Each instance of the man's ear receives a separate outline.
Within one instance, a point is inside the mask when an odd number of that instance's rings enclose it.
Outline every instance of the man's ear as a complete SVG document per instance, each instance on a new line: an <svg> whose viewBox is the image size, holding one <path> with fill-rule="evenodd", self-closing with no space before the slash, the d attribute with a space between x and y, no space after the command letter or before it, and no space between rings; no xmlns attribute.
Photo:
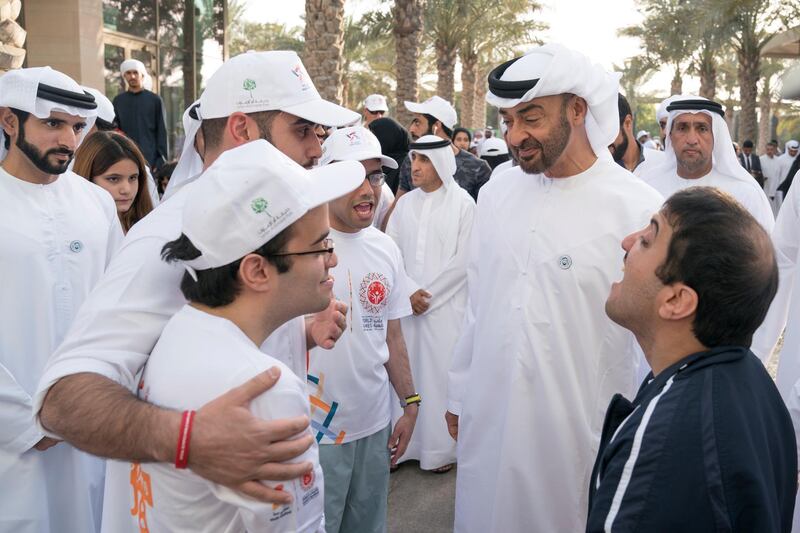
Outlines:
<svg viewBox="0 0 800 533"><path fill-rule="evenodd" d="M573 124L577 125L583 123L588 112L588 104L584 98L577 96L572 96L571 101L568 106L571 112L571 117Z"/></svg>
<svg viewBox="0 0 800 533"><path fill-rule="evenodd" d="M2 107L0 110L0 125L5 132L11 137L13 138L17 135L19 128L19 119L16 114L13 113L10 108Z"/></svg>
<svg viewBox="0 0 800 533"><path fill-rule="evenodd" d="M633 124L633 120L632 115L628 114L625 118L623 122L623 126L626 131L632 132L633 127L632 122Z"/></svg>
<svg viewBox="0 0 800 533"><path fill-rule="evenodd" d="M226 129L228 133L237 145L257 139L259 136L254 136L249 123L248 118L244 113L239 112L235 112L229 116L226 125Z"/></svg>
<svg viewBox="0 0 800 533"><path fill-rule="evenodd" d="M699 300L696 291L687 285L681 282L676 282L662 288L657 296L659 304L658 311L660 318L664 320L682 320L690 317L696 313Z"/></svg>
<svg viewBox="0 0 800 533"><path fill-rule="evenodd" d="M261 292L265 292L269 290L273 277L270 265L266 258L257 254L249 254L241 260L238 272L239 277L242 284L254 291Z"/></svg>

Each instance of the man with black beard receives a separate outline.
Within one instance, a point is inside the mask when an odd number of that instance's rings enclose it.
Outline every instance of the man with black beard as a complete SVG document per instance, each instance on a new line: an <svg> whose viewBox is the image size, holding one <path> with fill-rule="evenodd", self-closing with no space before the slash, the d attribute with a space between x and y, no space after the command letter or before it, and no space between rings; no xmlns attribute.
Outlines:
<svg viewBox="0 0 800 533"><path fill-rule="evenodd" d="M467 270L469 300L463 326L448 375L446 420L450 434L457 439L456 533L496 531L577 531L584 530L589 478L603 421L603 408L616 392L633 393L638 367L630 334L610 321L602 309L612 281L618 278L622 252L617 245L621 238L645 223L663 201L657 192L610 160L607 151L619 131L617 107L619 79L581 54L551 43L499 66L490 73L487 101L496 106L508 130L505 138L520 162L483 187L477 206Z"/></svg>
<svg viewBox="0 0 800 533"><path fill-rule="evenodd" d="M622 166L638 177L645 166L645 161L649 165L659 163L663 158L663 154L659 151L645 148L633 135L633 117L630 105L624 95L618 94L619 118L619 132L613 143L608 147L615 162Z"/></svg>
<svg viewBox="0 0 800 533"><path fill-rule="evenodd" d="M0 218L0 276L3 280L3 297L0 301L0 486L9 487L0 502L0 530L26 533L52 530L92 532L99 531L102 502L104 461L44 435L33 421L32 397L47 359L61 342L77 310L99 278L123 237L112 197L101 188L67 170L79 141L95 120L97 103L74 80L47 67L13 70L0 77L0 122L4 135L4 157L0 171L0 197L4 198Z"/></svg>

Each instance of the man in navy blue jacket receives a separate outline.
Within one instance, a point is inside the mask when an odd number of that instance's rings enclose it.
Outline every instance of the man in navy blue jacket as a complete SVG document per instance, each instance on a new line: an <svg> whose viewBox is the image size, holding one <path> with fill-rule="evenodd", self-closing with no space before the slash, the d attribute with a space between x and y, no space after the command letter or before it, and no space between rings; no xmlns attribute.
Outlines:
<svg viewBox="0 0 800 533"><path fill-rule="evenodd" d="M714 188L694 187L679 192L669 198L647 227L627 237L622 244L626 253L623 279L612 286L606 305L608 317L634 333L652 369L632 403L620 395L614 396L606 414L598 455L591 477L588 531L706 532L711 531L790 532L797 481L797 457L792 422L777 390L760 361L749 350L752 334L762 321L777 289L778 273L771 240L755 219L733 198Z"/></svg>

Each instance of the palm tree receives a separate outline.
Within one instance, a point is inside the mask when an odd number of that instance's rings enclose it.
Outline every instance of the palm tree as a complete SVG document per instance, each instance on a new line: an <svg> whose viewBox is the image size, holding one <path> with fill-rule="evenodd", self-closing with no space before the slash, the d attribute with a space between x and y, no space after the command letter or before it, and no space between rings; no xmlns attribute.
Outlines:
<svg viewBox="0 0 800 533"><path fill-rule="evenodd" d="M536 0L502 0L490 2L473 2L468 7L471 11L469 18L475 22L471 24L471 29L462 39L459 46L459 58L461 62L461 80L462 84L461 103L461 124L469 128L479 127L485 125L485 102L481 102L485 96L486 73L479 69L480 63L499 63L515 55L517 46L536 42L535 32L546 28L545 24L538 22L531 16L542 7ZM480 86L482 94L477 94Z"/></svg>
<svg viewBox="0 0 800 533"><path fill-rule="evenodd" d="M761 51L776 29L786 29L798 20L800 9L796 4L779 4L771 0L706 0L712 9L720 13L724 22L731 30L730 42L736 52L738 61L738 77L741 107L741 113L739 133L742 139L757 139L758 129L756 118L756 107L761 65Z"/></svg>
<svg viewBox="0 0 800 533"><path fill-rule="evenodd" d="M395 0L392 12L394 20L392 31L394 36L396 55L396 118L402 124L408 124L411 119L411 115L405 108L403 104L404 100L416 101L419 95L418 76L418 65L420 53L420 42L423 30L423 16L424 0Z"/></svg>
<svg viewBox="0 0 800 533"><path fill-rule="evenodd" d="M428 0L424 15L425 29L426 35L432 39L436 55L437 81L436 94L452 104L454 95L454 77L459 45L470 34L472 21L469 19L474 1L470 0Z"/></svg>
<svg viewBox="0 0 800 533"><path fill-rule="evenodd" d="M344 22L344 0L306 0L305 33L305 47L303 57L304 63L310 75L323 98L340 104L342 100L343 56Z"/></svg>

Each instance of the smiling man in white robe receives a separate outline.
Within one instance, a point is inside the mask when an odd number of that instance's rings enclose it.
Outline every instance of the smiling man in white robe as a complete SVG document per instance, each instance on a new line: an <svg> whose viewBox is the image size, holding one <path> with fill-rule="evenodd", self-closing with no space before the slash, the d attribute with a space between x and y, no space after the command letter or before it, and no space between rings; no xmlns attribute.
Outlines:
<svg viewBox="0 0 800 533"><path fill-rule="evenodd" d="M455 442L448 433L443 414L446 409L445 385L454 347L459 337L467 299L466 273L468 245L472 229L475 207L473 198L454 181L456 161L449 141L428 134L410 145L411 177L416 188L399 199L386 231L400 247L407 272L417 286L410 298L414 315L401 319L414 380L427 405L421 410L409 447L400 461L419 460L421 469L442 473L449 471L456 458ZM399 409L395 409L395 418L400 416Z"/></svg>
<svg viewBox="0 0 800 533"><path fill-rule="evenodd" d="M110 258L123 239L113 200L105 191L67 170L81 139L94 122L97 105L94 98L69 77L48 67L14 70L0 78L0 115L6 151L0 172L0 195L4 202L0 215L0 276L3 280L3 297L0 304L0 497L0 533L37 533L51 531L95 532L100 530L104 468L104 461L44 435L35 424L32 398L46 362L63 338L79 307L102 274Z"/></svg>
<svg viewBox="0 0 800 533"><path fill-rule="evenodd" d="M463 330L455 351L448 381L448 426L457 436L456 532L583 531L590 473L599 440L605 406L616 392L633 393L639 363L629 334L606 317L603 305L612 282L619 279L622 254L617 242L647 220L663 201L660 194L611 160L608 148L620 130L617 103L619 74L610 74L583 55L551 43L496 67L489 76L488 102L497 106L508 127L507 141L520 164L491 179L479 197L468 262L468 304Z"/></svg>
<svg viewBox="0 0 800 533"><path fill-rule="evenodd" d="M666 127L665 161L660 165L648 168L640 174L642 179L667 197L680 190L693 186L710 186L719 188L736 198L762 225L770 233L774 225L774 218L770 204L763 190L749 172L742 167L734 151L728 128L724 118L724 112L720 104L701 97L684 95L673 99L667 106L668 117Z"/></svg>

